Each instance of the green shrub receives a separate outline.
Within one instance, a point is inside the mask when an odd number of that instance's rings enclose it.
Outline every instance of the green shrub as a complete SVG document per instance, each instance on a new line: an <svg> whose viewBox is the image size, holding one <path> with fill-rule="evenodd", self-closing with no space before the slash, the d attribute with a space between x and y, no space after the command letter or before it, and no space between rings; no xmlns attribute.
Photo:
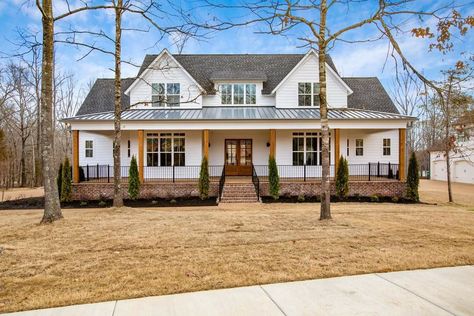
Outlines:
<svg viewBox="0 0 474 316"><path fill-rule="evenodd" d="M380 200L379 196L376 194L374 196L373 194L370 198L370 201L373 202L379 202Z"/></svg>
<svg viewBox="0 0 474 316"><path fill-rule="evenodd" d="M61 196L61 201L63 202L67 202L71 201L72 187L72 170L68 157L66 157L63 164L62 173Z"/></svg>
<svg viewBox="0 0 474 316"><path fill-rule="evenodd" d="M174 199L171 199L170 202L170 204L175 204L178 202Z"/></svg>
<svg viewBox="0 0 474 316"><path fill-rule="evenodd" d="M99 207L104 207L108 204L103 200L100 200L98 204Z"/></svg>
<svg viewBox="0 0 474 316"><path fill-rule="evenodd" d="M344 199L347 197L349 190L348 184L349 176L348 164L347 160L343 157L341 156L339 160L337 172L336 177L336 194L339 199Z"/></svg>
<svg viewBox="0 0 474 316"><path fill-rule="evenodd" d="M88 205L88 202L86 201L81 201L80 204L81 207L84 207Z"/></svg>
<svg viewBox="0 0 474 316"><path fill-rule="evenodd" d="M61 162L59 166L57 180L58 193L59 197L61 197L61 193L62 189L61 190L62 182L62 177L63 167L63 163Z"/></svg>
<svg viewBox="0 0 474 316"><path fill-rule="evenodd" d="M274 157L270 157L269 160L269 192L272 197L276 200L279 198L280 190L280 183L276 161Z"/></svg>
<svg viewBox="0 0 474 316"><path fill-rule="evenodd" d="M140 190L140 182L136 157L133 155L131 159L130 167L129 172L128 187L128 191L130 199L134 200L138 198Z"/></svg>
<svg viewBox="0 0 474 316"><path fill-rule="evenodd" d="M304 202L305 200L305 196L302 194L298 195L298 199L297 197L298 202Z"/></svg>
<svg viewBox="0 0 474 316"><path fill-rule="evenodd" d="M414 152L413 154L412 152L409 162L407 180L407 198L410 200L417 202L419 201L419 195L418 191L419 181L419 173L417 160Z"/></svg>
<svg viewBox="0 0 474 316"><path fill-rule="evenodd" d="M201 164L200 174L199 178L199 182L198 187L199 185L199 195L202 200L204 200L208 198L209 192L209 186L210 182L209 178L208 161L206 157L203 157Z"/></svg>
<svg viewBox="0 0 474 316"><path fill-rule="evenodd" d="M398 203L400 201L398 197L397 196L393 196L395 197L391 197L393 198L391 199L393 203Z"/></svg>

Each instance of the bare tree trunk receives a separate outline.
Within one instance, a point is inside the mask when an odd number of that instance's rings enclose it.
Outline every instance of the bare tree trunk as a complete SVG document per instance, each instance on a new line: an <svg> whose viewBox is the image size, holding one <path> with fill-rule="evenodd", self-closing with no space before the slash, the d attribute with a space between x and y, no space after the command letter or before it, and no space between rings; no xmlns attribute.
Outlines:
<svg viewBox="0 0 474 316"><path fill-rule="evenodd" d="M331 219L330 202L330 168L329 145L329 126L327 112L327 101L326 78L326 43L325 39L327 7L326 0L321 0L320 19L320 24L319 35L322 40L318 41L319 57L319 74L320 94L319 92L320 106L321 134L322 140L322 170L321 195L320 220Z"/></svg>
<svg viewBox="0 0 474 316"><path fill-rule="evenodd" d="M445 150L446 160L447 174L448 196L449 202L453 202L452 190L451 181L451 172L450 168L451 162L450 163L451 140L449 135L450 123L451 123L450 110L451 95L453 75L451 73L449 77L447 96L445 106L445 144L446 152Z"/></svg>
<svg viewBox="0 0 474 316"><path fill-rule="evenodd" d="M115 101L114 110L114 139L113 148L114 170L114 193L113 204L115 207L119 207L123 206L123 201L121 185L121 131L121 57L121 28L122 6L122 0L118 0L115 9L115 83L115 92L114 97Z"/></svg>
<svg viewBox="0 0 474 316"><path fill-rule="evenodd" d="M44 214L41 223L51 223L63 217L61 210L56 179L54 163L54 136L52 111L53 109L53 78L54 46L54 24L52 8L52 0L42 0L42 6L43 14L42 18L43 34L43 49L42 72L41 97L41 152L43 167L43 180L45 196L45 205Z"/></svg>

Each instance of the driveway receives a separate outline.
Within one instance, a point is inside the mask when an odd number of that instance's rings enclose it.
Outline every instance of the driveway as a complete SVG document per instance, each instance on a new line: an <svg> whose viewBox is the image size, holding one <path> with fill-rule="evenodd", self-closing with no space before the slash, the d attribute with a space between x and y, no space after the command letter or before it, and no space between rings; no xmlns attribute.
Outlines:
<svg viewBox="0 0 474 316"><path fill-rule="evenodd" d="M448 202L448 191L447 182L443 181L421 179L419 188L420 198L423 202L438 203L444 203ZM452 185L453 195L454 202L460 204L468 206L474 206L474 184L454 183L453 181Z"/></svg>
<svg viewBox="0 0 474 316"><path fill-rule="evenodd" d="M146 315L315 315L472 315L474 308L474 266L457 267L372 274L256 286L168 295L81 305L8 314L26 316L100 315L109 316Z"/></svg>

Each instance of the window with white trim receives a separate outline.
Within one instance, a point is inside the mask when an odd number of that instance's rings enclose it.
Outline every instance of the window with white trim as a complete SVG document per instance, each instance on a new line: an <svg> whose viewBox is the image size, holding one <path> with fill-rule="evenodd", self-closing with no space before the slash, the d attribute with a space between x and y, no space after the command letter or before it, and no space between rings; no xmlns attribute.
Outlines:
<svg viewBox="0 0 474 316"><path fill-rule="evenodd" d="M391 154L391 139L389 138L384 138L383 141L383 155L386 156L390 156Z"/></svg>
<svg viewBox="0 0 474 316"><path fill-rule="evenodd" d="M293 165L322 165L322 138L320 132L294 132L293 135L292 151ZM329 153L331 150L331 142L329 142Z"/></svg>
<svg viewBox="0 0 474 316"><path fill-rule="evenodd" d="M127 145L127 155L129 159L131 155L131 142L132 141L128 140Z"/></svg>
<svg viewBox="0 0 474 316"><path fill-rule="evenodd" d="M248 84L240 83L232 84L219 84L219 92L221 96L221 104L226 104L241 105L248 104L246 105L256 104L256 84Z"/></svg>
<svg viewBox="0 0 474 316"><path fill-rule="evenodd" d="M147 166L185 166L185 133L147 133Z"/></svg>
<svg viewBox="0 0 474 316"><path fill-rule="evenodd" d="M93 141L91 140L86 140L85 143L85 157L88 158L92 158L93 156Z"/></svg>
<svg viewBox="0 0 474 316"><path fill-rule="evenodd" d="M179 106L180 102L180 83L152 83L152 106L154 107L175 106Z"/></svg>
<svg viewBox="0 0 474 316"><path fill-rule="evenodd" d="M346 144L346 156L349 156L350 152L350 141L351 140L347 139Z"/></svg>
<svg viewBox="0 0 474 316"><path fill-rule="evenodd" d="M299 84L298 82L298 106L319 106L319 101L320 87L319 83L304 82L300 82Z"/></svg>
<svg viewBox="0 0 474 316"><path fill-rule="evenodd" d="M356 156L363 156L363 139L356 139Z"/></svg>

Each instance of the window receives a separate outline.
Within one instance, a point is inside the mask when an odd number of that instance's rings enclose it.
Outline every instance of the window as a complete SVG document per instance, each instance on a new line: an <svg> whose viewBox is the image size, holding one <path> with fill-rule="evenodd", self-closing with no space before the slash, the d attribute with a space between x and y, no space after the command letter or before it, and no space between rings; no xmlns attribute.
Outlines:
<svg viewBox="0 0 474 316"><path fill-rule="evenodd" d="M363 139L356 139L356 156L363 156Z"/></svg>
<svg viewBox="0 0 474 316"><path fill-rule="evenodd" d="M185 133L147 133L147 166L185 166Z"/></svg>
<svg viewBox="0 0 474 316"><path fill-rule="evenodd" d="M85 157L89 158L93 157L93 141L91 140L86 140L85 143Z"/></svg>
<svg viewBox="0 0 474 316"><path fill-rule="evenodd" d="M246 104L256 104L256 85L254 84L246 84L246 93L245 91L246 97Z"/></svg>
<svg viewBox="0 0 474 316"><path fill-rule="evenodd" d="M127 155L129 159L131 155L131 142L132 141L128 140L127 145Z"/></svg>
<svg viewBox="0 0 474 316"><path fill-rule="evenodd" d="M320 88L319 83L303 82L305 83L298 83L298 105L301 106L319 106L319 92Z"/></svg>
<svg viewBox="0 0 474 316"><path fill-rule="evenodd" d="M225 84L220 86L221 100L221 104L232 104L232 85L230 84Z"/></svg>
<svg viewBox="0 0 474 316"><path fill-rule="evenodd" d="M383 141L383 155L386 156L390 156L391 154L391 139L389 138L384 138Z"/></svg>
<svg viewBox="0 0 474 316"><path fill-rule="evenodd" d="M237 105L252 104L256 104L256 84L222 84L218 87L221 95L221 104L232 104Z"/></svg>
<svg viewBox="0 0 474 316"><path fill-rule="evenodd" d="M350 141L351 140L347 139L346 144L346 156L349 156L350 152Z"/></svg>
<svg viewBox="0 0 474 316"><path fill-rule="evenodd" d="M180 100L180 83L152 83L152 106L156 107L171 106L179 106Z"/></svg>
<svg viewBox="0 0 474 316"><path fill-rule="evenodd" d="M293 154L293 165L322 165L322 142L321 133L317 132L294 132L293 135L293 144L292 148ZM331 149L329 146L329 152Z"/></svg>

